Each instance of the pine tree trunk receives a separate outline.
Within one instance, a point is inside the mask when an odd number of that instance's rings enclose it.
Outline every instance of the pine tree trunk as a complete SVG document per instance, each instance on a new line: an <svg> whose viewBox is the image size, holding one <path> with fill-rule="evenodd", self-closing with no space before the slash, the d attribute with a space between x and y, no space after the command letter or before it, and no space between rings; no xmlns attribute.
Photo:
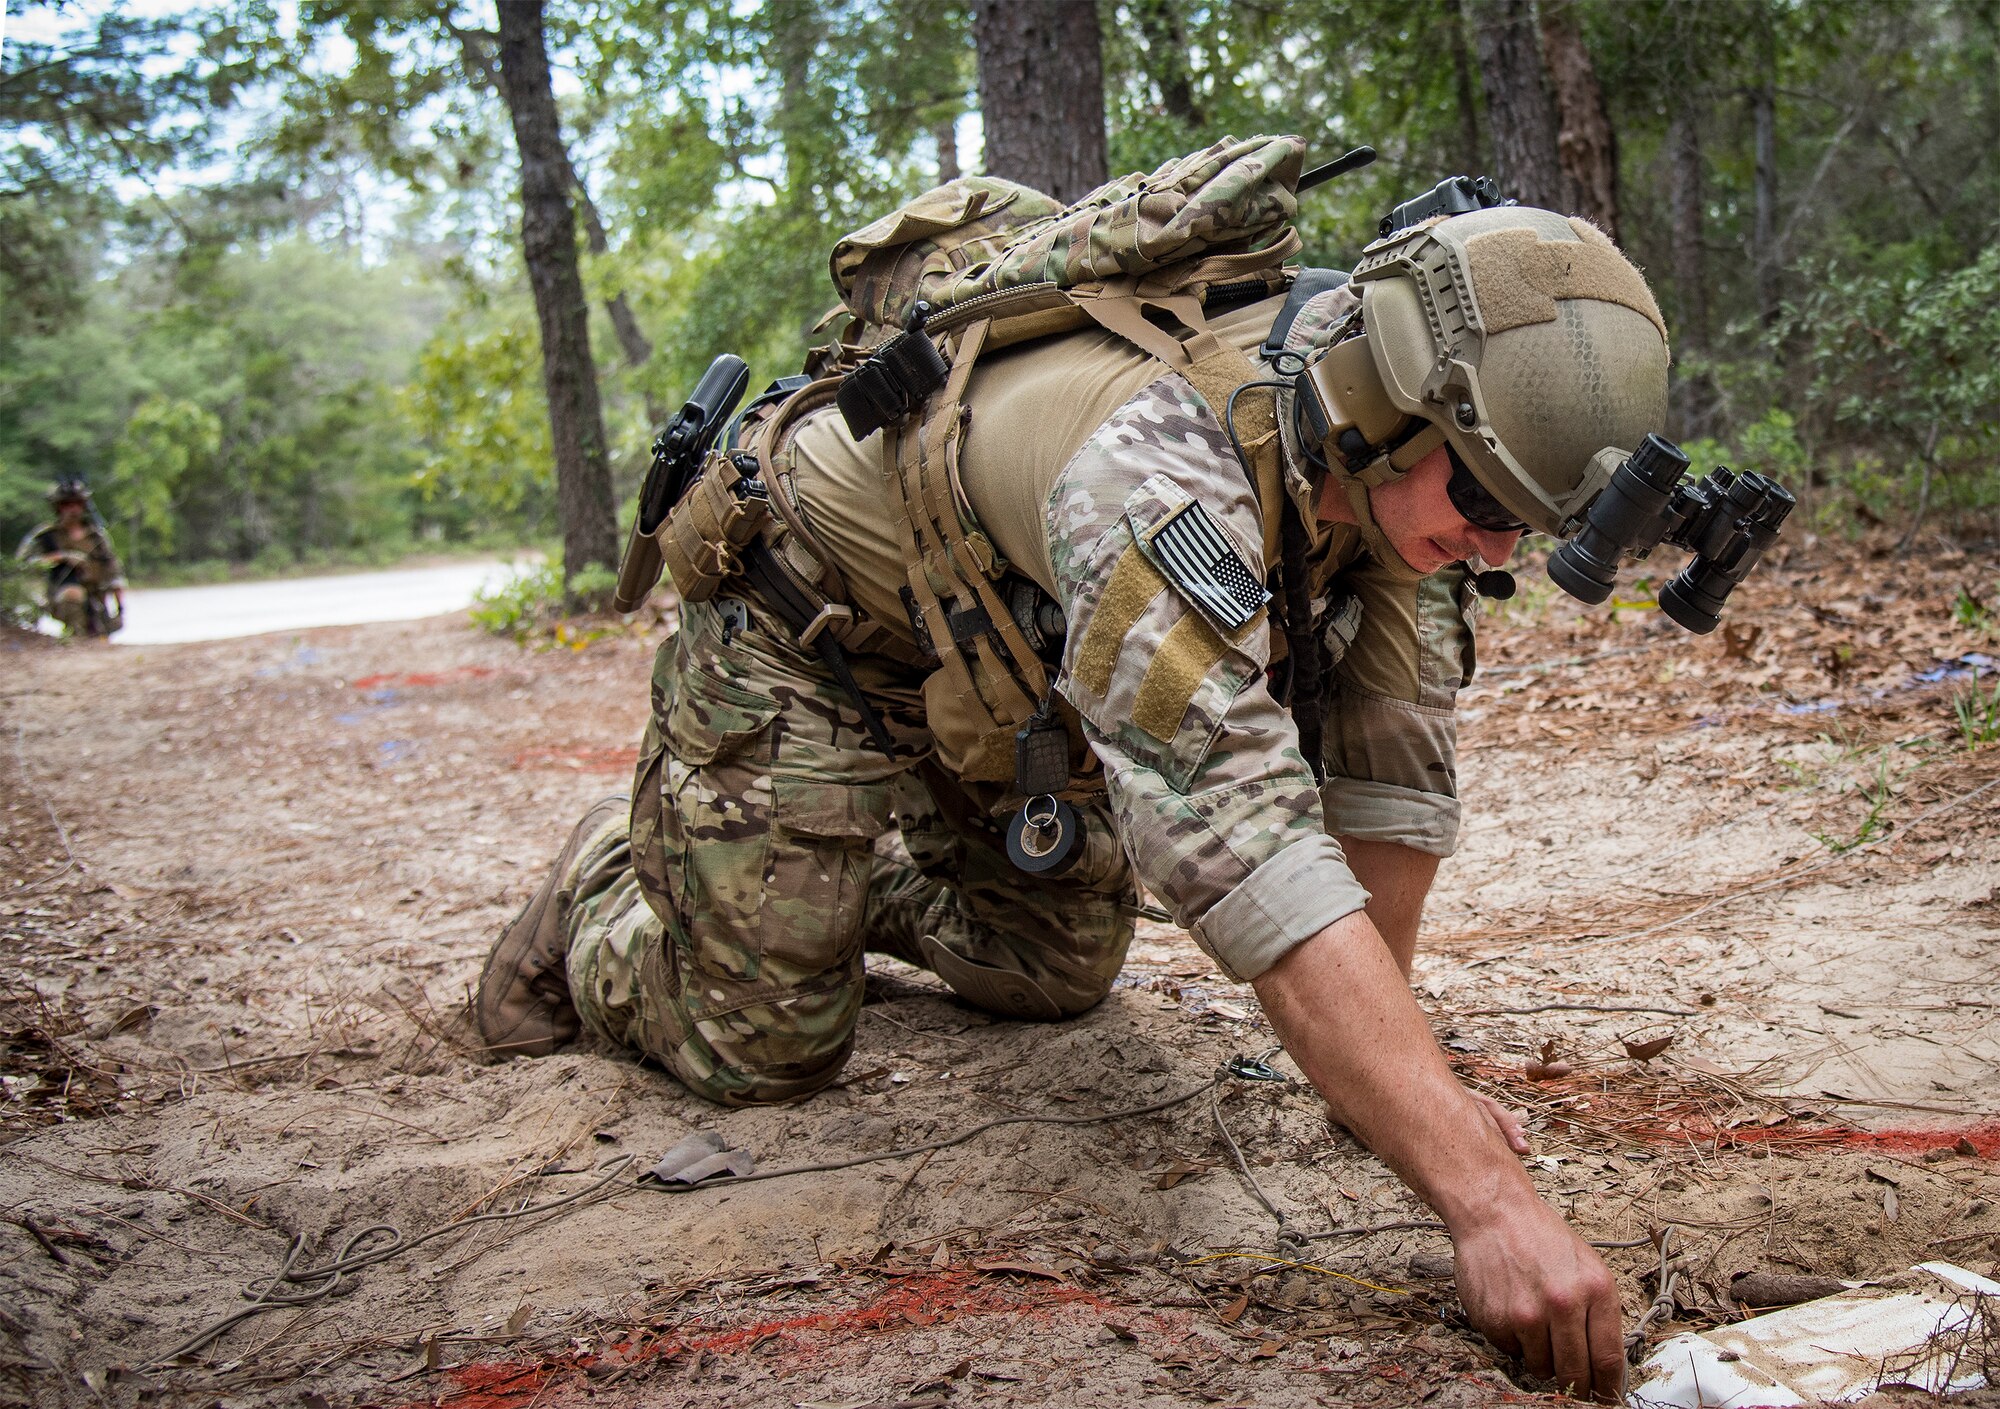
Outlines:
<svg viewBox="0 0 2000 1409"><path fill-rule="evenodd" d="M933 139L937 150L938 162L937 185L945 185L958 179L961 174L956 137L956 116L937 121L933 129Z"/></svg>
<svg viewBox="0 0 2000 1409"><path fill-rule="evenodd" d="M654 346L640 326L622 289L605 297L605 309L628 366L636 373L642 371L653 356ZM610 252L608 236L599 211L572 162L568 168L568 180L584 222L586 246L592 256L602 258ZM649 428L656 431L664 425L664 409L650 391L643 391L642 396Z"/></svg>
<svg viewBox="0 0 2000 1409"><path fill-rule="evenodd" d="M1472 57L1466 38L1466 18L1461 0L1445 0L1445 23L1453 65L1455 97L1459 129L1458 173L1466 175L1479 175L1483 169L1477 101L1477 84Z"/></svg>
<svg viewBox="0 0 2000 1409"><path fill-rule="evenodd" d="M1162 105L1167 114L1188 131L1199 129L1204 119L1196 101L1188 60L1185 30L1176 0L1139 0L1134 9L1146 47L1146 66L1160 91Z"/></svg>
<svg viewBox="0 0 2000 1409"><path fill-rule="evenodd" d="M542 0L510 0L499 5L499 83L514 129L522 176L522 245L540 328L544 381L554 453L566 581L589 563L615 568L617 557L615 509L596 373L588 336L588 306L580 276L569 161L563 143L547 62Z"/></svg>
<svg viewBox="0 0 2000 1409"><path fill-rule="evenodd" d="M1096 5L1086 0L974 0L973 25L978 61L978 89L984 124L986 172L1034 187L1068 202L1106 180L1107 158L1100 42Z"/></svg>
<svg viewBox="0 0 2000 1409"><path fill-rule="evenodd" d="M1752 260L1760 320L1766 328L1775 325L1779 318L1781 293L1776 245L1776 211L1778 196L1777 141L1775 114L1776 49L1772 18L1767 11L1763 30L1759 37L1759 69L1751 97L1754 151Z"/></svg>
<svg viewBox="0 0 2000 1409"><path fill-rule="evenodd" d="M1615 241L1619 239L1619 212L1617 146L1605 99L1570 0L1543 0L1541 23L1543 46L1559 119L1558 148L1561 164L1576 194L1575 212L1591 219Z"/></svg>
<svg viewBox="0 0 2000 1409"><path fill-rule="evenodd" d="M1672 264L1679 311L1679 340L1691 349L1704 349L1709 343L1709 328L1704 244L1704 190L1698 112L1693 100L1684 94L1669 121L1667 149Z"/></svg>
<svg viewBox="0 0 2000 1409"><path fill-rule="evenodd" d="M1475 0L1470 6L1495 158L1495 175L1504 193L1528 205L1566 212L1574 209L1569 184L1559 158L1557 113L1550 97L1531 0Z"/></svg>

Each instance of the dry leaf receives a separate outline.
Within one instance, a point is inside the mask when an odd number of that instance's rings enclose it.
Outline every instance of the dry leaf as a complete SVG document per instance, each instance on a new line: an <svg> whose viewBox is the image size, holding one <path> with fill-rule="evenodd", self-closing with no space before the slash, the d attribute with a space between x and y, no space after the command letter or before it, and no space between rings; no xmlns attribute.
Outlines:
<svg viewBox="0 0 2000 1409"><path fill-rule="evenodd" d="M1531 1081L1546 1081L1559 1079L1571 1075L1572 1066L1566 1061L1549 1062L1530 1060L1524 1067L1524 1077Z"/></svg>
<svg viewBox="0 0 2000 1409"><path fill-rule="evenodd" d="M531 1319L535 1309L532 1304L522 1303L510 1315L506 1323L506 1331L508 1335L519 1335Z"/></svg>
<svg viewBox="0 0 2000 1409"><path fill-rule="evenodd" d="M1724 659L1750 660L1755 646L1763 633L1762 627L1754 624L1741 625L1731 623L1723 627Z"/></svg>
<svg viewBox="0 0 2000 1409"><path fill-rule="evenodd" d="M1747 1306L1762 1309L1790 1306L1845 1291L1845 1284L1839 1280L1823 1276L1759 1272L1736 1273L1730 1283L1730 1295Z"/></svg>
<svg viewBox="0 0 2000 1409"><path fill-rule="evenodd" d="M1883 1200L1884 1219L1891 1224L1898 1220L1899 1208L1898 1196L1895 1188L1891 1186L1884 1189Z"/></svg>
<svg viewBox="0 0 2000 1409"><path fill-rule="evenodd" d="M1630 1039L1623 1039L1622 1044L1627 1056L1636 1061L1647 1061L1658 1056L1668 1048L1674 1039L1671 1033L1664 1036L1637 1042Z"/></svg>
<svg viewBox="0 0 2000 1409"><path fill-rule="evenodd" d="M156 1016L158 1010L153 1004L143 1004L132 1008L120 1015L111 1025L108 1031L112 1034L124 1032L148 1023Z"/></svg>
<svg viewBox="0 0 2000 1409"><path fill-rule="evenodd" d="M1010 1273L1039 1277L1059 1281L1066 1281L1062 1271L1042 1265L1028 1262L996 1259L974 1262L975 1269L983 1272Z"/></svg>
<svg viewBox="0 0 2000 1409"><path fill-rule="evenodd" d="M1161 1173L1156 1180L1155 1187L1159 1190L1170 1190L1189 1176L1205 1171L1205 1166L1182 1160L1176 1162Z"/></svg>
<svg viewBox="0 0 2000 1409"><path fill-rule="evenodd" d="M1249 1304L1249 1298L1247 1292L1239 1295L1218 1314L1220 1320L1227 1324L1233 1324L1243 1316Z"/></svg>

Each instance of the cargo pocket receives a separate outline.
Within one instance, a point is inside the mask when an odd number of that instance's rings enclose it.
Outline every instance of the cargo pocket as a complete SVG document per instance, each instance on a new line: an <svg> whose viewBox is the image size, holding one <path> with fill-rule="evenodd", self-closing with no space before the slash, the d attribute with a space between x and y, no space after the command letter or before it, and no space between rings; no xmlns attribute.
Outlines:
<svg viewBox="0 0 2000 1409"><path fill-rule="evenodd" d="M642 752L638 784L655 803L653 828L635 821L634 852L645 894L681 951L703 971L740 980L756 978L758 968L756 943L770 835L768 734L780 707L777 701L695 670L680 670L663 691L658 754L649 760Z"/></svg>
<svg viewBox="0 0 2000 1409"><path fill-rule="evenodd" d="M758 938L761 957L792 966L802 975L840 968L854 958L862 944L875 842L891 827L893 781L845 782L780 773L772 777L772 836L765 882L769 898L766 920Z"/></svg>

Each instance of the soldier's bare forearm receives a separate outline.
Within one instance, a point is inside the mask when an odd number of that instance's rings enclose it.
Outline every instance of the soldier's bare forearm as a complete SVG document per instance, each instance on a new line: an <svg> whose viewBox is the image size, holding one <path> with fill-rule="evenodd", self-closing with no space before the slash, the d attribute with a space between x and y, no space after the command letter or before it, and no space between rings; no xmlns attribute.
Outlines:
<svg viewBox="0 0 2000 1409"><path fill-rule="evenodd" d="M1351 870L1370 896L1366 911L1406 978L1412 966L1423 907L1439 866L1438 857L1395 843L1342 836L1338 838Z"/></svg>
<svg viewBox="0 0 2000 1409"><path fill-rule="evenodd" d="M1618 1393L1622 1368L1620 1312L1614 1283L1601 1261L1538 1195L1498 1127L1452 1074L1392 954L1365 912L1356 912L1327 927L1254 980L1256 991L1282 1042L1339 1118L1442 1216L1454 1237L1460 1296L1474 1325L1505 1350L1518 1352L1533 1373L1556 1377L1579 1392L1608 1398Z"/></svg>
<svg viewBox="0 0 2000 1409"><path fill-rule="evenodd" d="M1503 1197L1536 1196L1518 1162L1450 1070L1389 949L1365 912L1356 912L1327 927L1253 982L1258 996L1285 1047L1343 1122L1455 1228Z"/></svg>

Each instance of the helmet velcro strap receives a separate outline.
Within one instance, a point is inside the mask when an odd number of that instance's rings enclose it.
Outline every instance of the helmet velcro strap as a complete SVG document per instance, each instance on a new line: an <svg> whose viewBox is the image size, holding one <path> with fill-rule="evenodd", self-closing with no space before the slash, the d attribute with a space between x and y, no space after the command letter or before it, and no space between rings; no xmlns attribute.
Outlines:
<svg viewBox="0 0 2000 1409"><path fill-rule="evenodd" d="M1646 317L1666 337L1663 317L1643 276L1596 226L1574 219L1569 222L1578 240L1543 240L1531 229L1498 229L1475 235L1464 242L1471 284L1476 289L1480 324L1490 334L1526 325L1556 321L1558 300L1597 300L1628 308Z"/></svg>

